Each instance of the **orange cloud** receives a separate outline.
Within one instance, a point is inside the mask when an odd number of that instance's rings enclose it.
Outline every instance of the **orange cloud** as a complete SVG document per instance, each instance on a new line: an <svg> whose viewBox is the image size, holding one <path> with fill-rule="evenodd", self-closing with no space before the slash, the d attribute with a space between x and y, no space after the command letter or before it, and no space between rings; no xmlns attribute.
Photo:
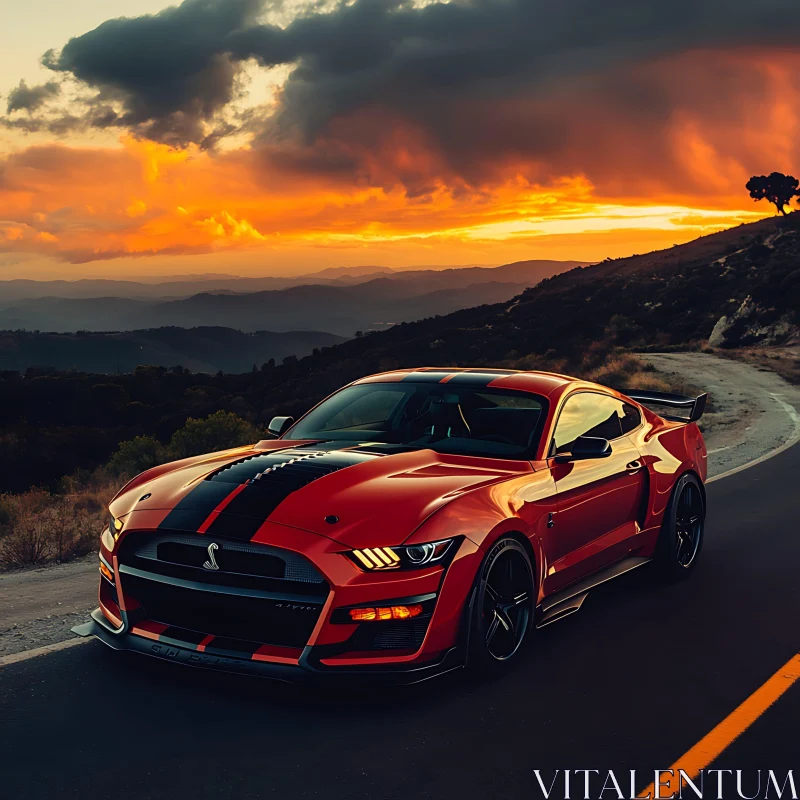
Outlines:
<svg viewBox="0 0 800 800"><path fill-rule="evenodd" d="M306 253L323 248L358 261L386 254L394 263L448 263L456 256L494 262L528 257L599 258L666 246L771 213L770 207L753 205L742 187L751 173L798 169L795 141L800 133L800 55L786 52L778 65L773 52L698 52L644 66L635 74L619 74L613 99L604 90L613 75L596 84L563 82L561 91L526 101L462 97L450 110L451 136L375 106L338 119L311 144L285 140L214 152L191 146L180 149L127 136L113 149L48 144L21 149L0 160L0 250L49 254L73 263L162 254L262 253L303 267Z"/></svg>

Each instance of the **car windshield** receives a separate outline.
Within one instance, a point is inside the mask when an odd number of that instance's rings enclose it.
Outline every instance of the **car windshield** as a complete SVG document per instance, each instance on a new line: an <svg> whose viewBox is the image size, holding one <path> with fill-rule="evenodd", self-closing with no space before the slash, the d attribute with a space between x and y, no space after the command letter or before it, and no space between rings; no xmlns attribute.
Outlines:
<svg viewBox="0 0 800 800"><path fill-rule="evenodd" d="M505 390L408 382L359 384L339 391L310 412L289 431L285 439L338 440L432 449L437 452L503 458L522 458L528 456L535 446L546 400L536 395Z"/></svg>

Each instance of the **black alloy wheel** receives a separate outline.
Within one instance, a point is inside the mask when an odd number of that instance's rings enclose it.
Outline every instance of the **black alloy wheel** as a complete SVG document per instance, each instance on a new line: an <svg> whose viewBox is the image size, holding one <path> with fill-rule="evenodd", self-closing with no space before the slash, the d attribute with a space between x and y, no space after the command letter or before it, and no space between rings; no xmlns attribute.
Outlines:
<svg viewBox="0 0 800 800"><path fill-rule="evenodd" d="M494 545L485 558L477 577L471 630L469 664L483 671L495 671L504 667L519 651L532 625L535 596L533 571L529 555L521 543L511 538L503 538Z"/></svg>
<svg viewBox="0 0 800 800"><path fill-rule="evenodd" d="M703 544L705 517L705 503L698 479L693 474L686 474L678 480L665 515L654 559L665 576L671 580L681 580L689 577L694 569Z"/></svg>
<svg viewBox="0 0 800 800"><path fill-rule="evenodd" d="M681 492L676 509L676 558L679 565L685 569L689 568L697 555L702 536L703 521L703 504L698 487L693 482L687 482Z"/></svg>

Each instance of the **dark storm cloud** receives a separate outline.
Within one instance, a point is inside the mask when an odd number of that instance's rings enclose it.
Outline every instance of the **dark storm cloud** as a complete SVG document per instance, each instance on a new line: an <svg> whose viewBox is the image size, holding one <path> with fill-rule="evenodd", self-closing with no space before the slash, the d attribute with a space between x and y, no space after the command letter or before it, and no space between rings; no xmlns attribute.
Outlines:
<svg viewBox="0 0 800 800"><path fill-rule="evenodd" d="M469 113L489 113L491 106L534 101L563 79L595 78L598 72L617 70L697 48L794 44L800 31L800 4L795 0L529 0L461 0L418 7L406 0L355 0L322 12L311 4L284 28L257 22L262 11L276 7L262 0L185 0L180 6L139 18L110 20L92 31L69 41L59 54L47 53L43 63L52 69L69 74L98 91L100 100L109 104L105 114L96 113L86 124L127 126L149 137L171 143L212 142L236 127L217 119L236 93L236 78L243 62L252 58L264 66L294 65L273 114L256 126L263 138L272 141L298 138L307 145L329 130L332 122L354 111L379 107L391 118L403 118L429 133L433 141L468 159L471 148L549 149L562 135L557 122L543 120L537 130L499 129L482 119L473 135ZM631 104L658 112L663 98L638 89L631 81L619 91L632 91ZM348 134L360 142L362 131L350 129ZM108 110L116 102L120 113ZM486 135L494 141L475 140Z"/></svg>
<svg viewBox="0 0 800 800"><path fill-rule="evenodd" d="M168 8L155 15L109 20L90 32L70 40L58 54L50 50L42 60L46 67L70 75L100 92L92 104L99 106L102 101L121 104L122 113L98 113L96 108L86 123L98 127L114 125L127 127L156 140L177 144L202 140L207 135L203 123L211 119L233 99L238 65L227 52L223 42L230 33L253 24L264 0L185 0L180 6Z"/></svg>
<svg viewBox="0 0 800 800"><path fill-rule="evenodd" d="M31 113L37 110L49 100L58 95L60 90L59 84L53 81L38 85L29 87L23 79L17 86L9 92L7 103L7 112L24 111Z"/></svg>
<svg viewBox="0 0 800 800"><path fill-rule="evenodd" d="M420 118L436 117L443 99L475 95L510 96L537 89L563 76L590 74L617 64L655 58L697 47L784 42L794 44L800 28L800 5L794 0L605 0L470 0L417 8L399 0L358 0L331 13L300 18L280 32L256 26L226 37L234 57L254 57L269 65L281 59L298 63L286 84L277 120L284 126L297 126L311 137L337 114L375 103Z"/></svg>

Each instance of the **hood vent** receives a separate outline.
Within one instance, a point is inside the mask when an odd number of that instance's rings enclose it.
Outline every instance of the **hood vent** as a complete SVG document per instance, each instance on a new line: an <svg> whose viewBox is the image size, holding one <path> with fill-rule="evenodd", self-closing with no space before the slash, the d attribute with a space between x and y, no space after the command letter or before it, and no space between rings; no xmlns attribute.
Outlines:
<svg viewBox="0 0 800 800"><path fill-rule="evenodd" d="M330 452L311 450L288 449L276 452L250 456L225 466L207 476L206 480L237 484L271 483L275 480L282 483L299 483L298 488L315 479L339 470L375 458L375 454L360 453L355 451L334 451Z"/></svg>

